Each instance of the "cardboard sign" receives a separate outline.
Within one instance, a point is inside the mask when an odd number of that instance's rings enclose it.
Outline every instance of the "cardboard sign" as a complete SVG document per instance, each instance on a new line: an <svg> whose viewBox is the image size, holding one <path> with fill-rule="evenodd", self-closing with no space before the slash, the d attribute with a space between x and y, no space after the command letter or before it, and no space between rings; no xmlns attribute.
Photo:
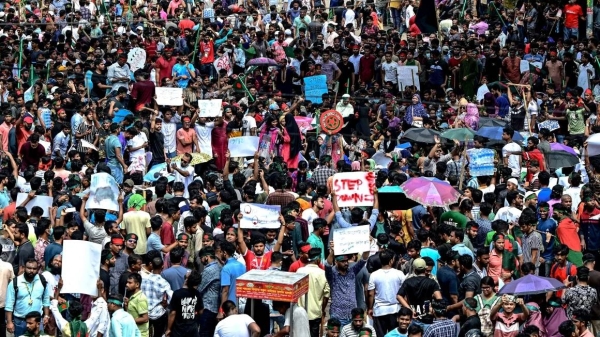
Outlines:
<svg viewBox="0 0 600 337"><path fill-rule="evenodd" d="M222 116L222 99L214 99L210 100L198 100L198 117L217 117Z"/></svg>
<svg viewBox="0 0 600 337"><path fill-rule="evenodd" d="M240 206L240 210L243 216L239 223L242 229L249 229L272 228L277 229L281 227L279 219L280 212L282 207L278 205L270 205L247 203L242 203Z"/></svg>
<svg viewBox="0 0 600 337"><path fill-rule="evenodd" d="M120 207L118 201L119 192L118 185L114 177L107 173L101 172L92 175L90 185L90 195L86 204L86 209L104 209L114 211L119 211Z"/></svg>
<svg viewBox="0 0 600 337"><path fill-rule="evenodd" d="M339 173L334 175L332 184L337 200L338 207L365 206L373 206L374 199L375 175L373 172L348 172L344 173Z"/></svg>
<svg viewBox="0 0 600 337"><path fill-rule="evenodd" d="M227 76L231 76L233 73L233 69L230 58L228 54L229 53L224 53L224 54L216 59L213 63L214 66L218 73L220 70L224 70L227 72Z"/></svg>
<svg viewBox="0 0 600 337"><path fill-rule="evenodd" d="M66 240L63 244L63 267L62 274L63 286L60 293L77 293L86 294L92 296L98 296L96 283L99 278L100 264L102 245L86 241L76 240ZM85 260L87 263L80 263Z"/></svg>
<svg viewBox="0 0 600 337"><path fill-rule="evenodd" d="M538 124L538 130L542 130L540 129L545 128L548 129L549 131L553 131L556 130L560 128L559 124L557 120L546 120L546 121L539 123Z"/></svg>
<svg viewBox="0 0 600 337"><path fill-rule="evenodd" d="M289 302L296 303L302 296L308 292L309 279L307 274L293 273L274 270L260 270L254 269L244 274L236 279L236 296L239 297L268 300Z"/></svg>
<svg viewBox="0 0 600 337"><path fill-rule="evenodd" d="M183 88L159 87L155 88L156 97L156 101L158 105L171 106L183 106Z"/></svg>
<svg viewBox="0 0 600 337"><path fill-rule="evenodd" d="M316 104L322 104L322 95L328 93L327 80L326 75L317 75L303 78L304 84L305 96L306 100Z"/></svg>
<svg viewBox="0 0 600 337"><path fill-rule="evenodd" d="M398 73L397 77L399 89L403 91L405 87L410 86L416 86L419 91L420 89L420 82L418 72L418 66L398 66Z"/></svg>
<svg viewBox="0 0 600 337"><path fill-rule="evenodd" d="M50 217L49 211L49 207L51 207L53 202L53 198L48 196L36 196L26 204L25 207L27 210L28 214L31 214L31 211L34 206L38 206L42 208L43 212L43 217ZM17 206L22 204L26 199L29 193L18 193L16 203Z"/></svg>
<svg viewBox="0 0 600 337"><path fill-rule="evenodd" d="M254 153L258 150L259 138L258 136L243 136L239 137L233 137L228 140L228 148L230 152L230 157L243 157L254 156Z"/></svg>
<svg viewBox="0 0 600 337"><path fill-rule="evenodd" d="M342 255L354 253L362 253L370 250L370 227L366 225L361 226L356 226L348 228L338 228L333 231L334 253L336 255Z"/></svg>

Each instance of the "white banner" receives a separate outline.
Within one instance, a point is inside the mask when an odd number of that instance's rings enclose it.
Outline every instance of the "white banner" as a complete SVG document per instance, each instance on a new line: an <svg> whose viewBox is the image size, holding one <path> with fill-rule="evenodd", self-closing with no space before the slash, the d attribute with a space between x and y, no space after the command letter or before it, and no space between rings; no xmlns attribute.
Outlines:
<svg viewBox="0 0 600 337"><path fill-rule="evenodd" d="M348 228L338 228L333 231L334 253L336 255L341 255L355 253L362 253L370 250L370 227L366 225L356 226Z"/></svg>
<svg viewBox="0 0 600 337"><path fill-rule="evenodd" d="M159 87L155 87L156 97L156 101L158 105L169 106L183 106L183 88Z"/></svg>
<svg viewBox="0 0 600 337"><path fill-rule="evenodd" d="M242 157L253 156L258 149L259 141L259 136L242 136L228 139L228 148L230 152L230 157Z"/></svg>
<svg viewBox="0 0 600 337"><path fill-rule="evenodd" d="M53 198L48 196L36 196L25 205L25 207L30 215L31 214L31 210L34 206L38 206L42 208L43 212L43 217L50 217L49 212L49 207L51 207L53 202ZM26 199L29 193L18 193L16 203L17 206L22 204Z"/></svg>
<svg viewBox="0 0 600 337"><path fill-rule="evenodd" d="M420 82L418 72L418 66L398 66L398 73L397 77L399 89L403 91L405 87L410 86L416 86L419 91L420 89Z"/></svg>
<svg viewBox="0 0 600 337"><path fill-rule="evenodd" d="M118 201L119 193L118 185L113 177L107 173L101 172L92 175L90 185L90 195L87 201L86 206L87 209L104 209L114 211L119 211L119 206Z"/></svg>
<svg viewBox="0 0 600 337"><path fill-rule="evenodd" d="M240 206L240 210L243 216L240 222L241 228L246 229L275 228L280 228L281 224L279 220L280 210L281 212L281 206L277 205L270 205L247 203L242 203Z"/></svg>
<svg viewBox="0 0 600 337"><path fill-rule="evenodd" d="M62 271L61 276L64 283L60 293L75 293L86 294L92 296L98 296L96 283L99 278L100 264L102 245L87 241L75 240L66 240L63 244L62 261Z"/></svg>
<svg viewBox="0 0 600 337"><path fill-rule="evenodd" d="M373 190L375 186L375 174L372 172L347 172L335 174L333 178L333 188L337 201L338 207L365 206L373 206L374 200L374 195Z"/></svg>
<svg viewBox="0 0 600 337"><path fill-rule="evenodd" d="M214 99L210 100L198 100L198 105L199 109L198 117L217 117L222 116L222 99Z"/></svg>

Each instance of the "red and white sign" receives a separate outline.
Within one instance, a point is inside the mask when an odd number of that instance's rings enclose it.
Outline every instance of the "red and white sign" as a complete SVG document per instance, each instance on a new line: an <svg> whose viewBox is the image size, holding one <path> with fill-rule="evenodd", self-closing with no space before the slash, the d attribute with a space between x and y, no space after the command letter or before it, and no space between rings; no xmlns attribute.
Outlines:
<svg viewBox="0 0 600 337"><path fill-rule="evenodd" d="M376 177L373 172L347 172L345 173L338 173L333 176L332 188L335 192L337 203L339 207L363 206L373 206L374 198L375 179Z"/></svg>

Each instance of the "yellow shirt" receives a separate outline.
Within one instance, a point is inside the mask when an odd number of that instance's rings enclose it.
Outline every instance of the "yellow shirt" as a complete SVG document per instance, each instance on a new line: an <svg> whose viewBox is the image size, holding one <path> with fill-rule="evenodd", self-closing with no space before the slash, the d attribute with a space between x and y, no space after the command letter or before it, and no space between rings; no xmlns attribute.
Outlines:
<svg viewBox="0 0 600 337"><path fill-rule="evenodd" d="M134 318L134 320L145 314L148 314L148 302L146 297L140 289L135 295L130 296L128 304L127 312ZM145 322L147 323L137 324L137 325L142 337L149 337L149 322Z"/></svg>
<svg viewBox="0 0 600 337"><path fill-rule="evenodd" d="M146 228L151 228L150 220L150 216L147 212L143 211L127 211L123 216L123 221L121 224L121 228L126 230L127 233L133 233L137 234L138 238L137 246L134 250L135 254L142 255L147 253L147 241Z"/></svg>
<svg viewBox="0 0 600 337"><path fill-rule="evenodd" d="M330 288L325 275L325 271L315 264L307 264L306 266L302 267L297 270L297 274L309 274L308 307L308 319L311 320L321 318L322 314L322 308L323 298L330 298ZM299 300L299 305L306 309L306 303L304 303L305 296L301 296Z"/></svg>

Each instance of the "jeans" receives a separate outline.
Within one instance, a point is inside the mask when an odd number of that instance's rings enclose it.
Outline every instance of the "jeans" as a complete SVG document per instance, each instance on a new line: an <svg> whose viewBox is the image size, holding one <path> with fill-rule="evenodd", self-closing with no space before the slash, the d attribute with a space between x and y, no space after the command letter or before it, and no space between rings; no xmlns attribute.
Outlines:
<svg viewBox="0 0 600 337"><path fill-rule="evenodd" d="M274 335L274 324L276 323L279 329L281 329L284 327L285 323L285 316L283 315L279 315L275 316L271 316L270 321L270 333L273 333ZM271 314L279 314L279 312L273 310L272 309Z"/></svg>
<svg viewBox="0 0 600 337"><path fill-rule="evenodd" d="M400 30L400 28L402 25L402 20L400 14L400 10L395 8L390 8L391 10L391 14L393 22L394 28L397 28L395 29Z"/></svg>
<svg viewBox="0 0 600 337"><path fill-rule="evenodd" d="M309 320L310 336L313 337L321 337L319 335L322 319L320 318L315 318L317 319Z"/></svg>
<svg viewBox="0 0 600 337"><path fill-rule="evenodd" d="M543 265L544 268L544 272L542 276L540 272L540 276L549 277L553 261L553 259L549 260L546 260L542 265L541 263L540 268L541 269Z"/></svg>
<svg viewBox="0 0 600 337"><path fill-rule="evenodd" d="M111 174L115 179L115 180L119 185L123 183L124 174L123 169L123 168L120 163L113 164L113 163L108 162L107 165L111 170Z"/></svg>
<svg viewBox="0 0 600 337"><path fill-rule="evenodd" d="M392 330L398 326L397 319L397 314L389 314L383 316L373 317L374 328L377 336L385 336L388 332Z"/></svg>
<svg viewBox="0 0 600 337"><path fill-rule="evenodd" d="M199 324L201 328L200 330L199 337L213 337L214 333L217 323L217 313L214 313L209 310L205 309L202 313L199 318Z"/></svg>
<svg viewBox="0 0 600 337"><path fill-rule="evenodd" d="M27 327L26 320L23 318L13 316L14 329L14 336L20 336L24 335L27 331ZM43 319L40 323L39 331L42 332L44 331L43 324Z"/></svg>
<svg viewBox="0 0 600 337"><path fill-rule="evenodd" d="M200 67L200 73L204 75L209 75L210 78L216 78L216 71L212 63L208 63L210 64L201 64Z"/></svg>
<svg viewBox="0 0 600 337"><path fill-rule="evenodd" d="M575 37L576 40L578 40L579 30L578 28L570 28L564 27L563 29L564 39L565 41L569 39L571 37Z"/></svg>

